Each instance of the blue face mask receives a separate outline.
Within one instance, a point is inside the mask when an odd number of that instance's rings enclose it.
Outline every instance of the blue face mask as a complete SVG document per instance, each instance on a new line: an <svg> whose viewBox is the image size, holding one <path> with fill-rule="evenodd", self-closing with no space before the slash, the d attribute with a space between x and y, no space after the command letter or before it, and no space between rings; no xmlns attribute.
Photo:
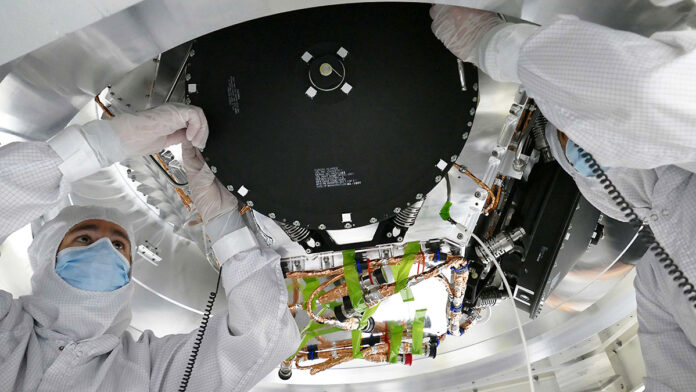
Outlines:
<svg viewBox="0 0 696 392"><path fill-rule="evenodd" d="M58 253L55 272L65 281L73 287L84 290L105 292L115 290L127 284L130 280L128 276L130 266L126 258L112 246L111 239L104 237L88 246L82 247L72 247L64 249Z"/></svg>
<svg viewBox="0 0 696 392"><path fill-rule="evenodd" d="M589 165L582 156L582 153L579 152L579 146L572 141L568 139L566 146L566 155L568 160L575 169L581 174L586 177L591 177L595 176L595 175ZM603 171L604 170L608 169L602 167Z"/></svg>

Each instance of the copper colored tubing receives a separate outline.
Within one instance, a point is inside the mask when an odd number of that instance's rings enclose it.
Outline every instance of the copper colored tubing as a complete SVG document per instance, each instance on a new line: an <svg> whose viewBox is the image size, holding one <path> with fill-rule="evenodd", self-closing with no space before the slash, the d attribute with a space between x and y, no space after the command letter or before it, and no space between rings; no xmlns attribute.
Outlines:
<svg viewBox="0 0 696 392"><path fill-rule="evenodd" d="M493 209L491 208L494 198L495 200L495 195L491 189L484 183L474 175L468 170L463 168L461 165L455 163L452 165L472 179L476 184L485 189L488 194L487 201L492 200L483 212L487 214Z"/></svg>
<svg viewBox="0 0 696 392"><path fill-rule="evenodd" d="M338 275L321 284L313 291L305 305L305 309L310 317L321 324L325 324L329 319L325 317L316 315L314 313L312 310L312 305L315 296L329 285L342 278L344 275Z"/></svg>
<svg viewBox="0 0 696 392"><path fill-rule="evenodd" d="M251 208L251 207L247 205L246 205L240 210L240 214L243 215L252 209Z"/></svg>
<svg viewBox="0 0 696 392"><path fill-rule="evenodd" d="M95 101L98 105L103 111L106 116L110 118L114 118L115 117L113 113L102 103L98 95L94 98Z"/></svg>

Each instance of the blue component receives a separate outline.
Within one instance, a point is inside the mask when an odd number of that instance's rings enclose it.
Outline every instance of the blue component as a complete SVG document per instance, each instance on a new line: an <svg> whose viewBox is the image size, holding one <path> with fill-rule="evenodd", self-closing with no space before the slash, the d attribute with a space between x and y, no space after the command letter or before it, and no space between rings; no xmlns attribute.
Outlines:
<svg viewBox="0 0 696 392"><path fill-rule="evenodd" d="M317 359L316 354L317 349L317 345L308 345L308 360L310 360Z"/></svg>
<svg viewBox="0 0 696 392"><path fill-rule="evenodd" d="M129 283L130 279L128 275L130 270L130 265L127 259L118 251L113 246L110 239L105 237L100 239L88 246L67 248L60 251L57 255L55 271L63 280L75 288L91 291L106 292L118 289Z"/></svg>
<svg viewBox="0 0 696 392"><path fill-rule="evenodd" d="M568 160L573 167L582 175L586 177L592 177L596 175L592 171L594 170L590 167L590 163L586 162L583 157L583 153L579 152L580 147L572 141L568 139L566 146L566 155ZM601 169L605 170L608 168L603 168Z"/></svg>
<svg viewBox="0 0 696 392"><path fill-rule="evenodd" d="M468 264L463 267L459 268L457 268L451 267L450 269L455 272L461 273L462 272L466 271L468 268Z"/></svg>
<svg viewBox="0 0 696 392"><path fill-rule="evenodd" d="M436 261L440 261L440 250L436 250Z"/></svg>
<svg viewBox="0 0 696 392"><path fill-rule="evenodd" d="M361 264L360 262L356 260L356 266L358 274L362 274L362 269Z"/></svg>
<svg viewBox="0 0 696 392"><path fill-rule="evenodd" d="M461 336L463 335L465 331L464 328L460 327L459 332L460 332L460 336Z"/></svg>
<svg viewBox="0 0 696 392"><path fill-rule="evenodd" d="M456 312L458 312L462 310L463 306L463 304L458 307L454 307L451 303L450 305L450 310Z"/></svg>

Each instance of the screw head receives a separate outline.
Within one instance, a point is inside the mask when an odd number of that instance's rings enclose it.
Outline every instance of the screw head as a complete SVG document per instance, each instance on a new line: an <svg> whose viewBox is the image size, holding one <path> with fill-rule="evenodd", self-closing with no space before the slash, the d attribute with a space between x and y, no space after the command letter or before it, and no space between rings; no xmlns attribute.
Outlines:
<svg viewBox="0 0 696 392"><path fill-rule="evenodd" d="M399 207L395 207L397 208L394 208L393 212L397 214L401 212L401 209Z"/></svg>
<svg viewBox="0 0 696 392"><path fill-rule="evenodd" d="M191 99L188 97L185 98L185 103L188 104L192 103L191 102Z"/></svg>
<svg viewBox="0 0 696 392"><path fill-rule="evenodd" d="M211 166L210 168L211 172L215 174L216 172L217 174L217 168L215 166Z"/></svg>
<svg viewBox="0 0 696 392"><path fill-rule="evenodd" d="M347 223L343 226L347 229L348 229L352 227L351 223Z"/></svg>
<svg viewBox="0 0 696 392"><path fill-rule="evenodd" d="M386 233L386 235L389 239L390 238L393 236L391 232L387 232L389 233Z"/></svg>
<svg viewBox="0 0 696 392"><path fill-rule="evenodd" d="M471 116L475 116L474 115L476 111L475 108L472 108L469 113L470 113Z"/></svg>
<svg viewBox="0 0 696 392"><path fill-rule="evenodd" d="M474 83L472 87L474 88L472 89L476 91L477 89L478 91L478 83Z"/></svg>
<svg viewBox="0 0 696 392"><path fill-rule="evenodd" d="M452 155L450 159L451 162L455 162L457 160L458 156L456 155Z"/></svg>
<svg viewBox="0 0 696 392"><path fill-rule="evenodd" d="M185 76L185 80L188 81L190 81L191 77L191 74L189 73L188 72Z"/></svg>
<svg viewBox="0 0 696 392"><path fill-rule="evenodd" d="M416 196L417 201L418 200L421 200L423 198L423 194L422 193L418 193Z"/></svg>
<svg viewBox="0 0 696 392"><path fill-rule="evenodd" d="M321 243L317 241L315 241L315 247L320 247L321 245Z"/></svg>
<svg viewBox="0 0 696 392"><path fill-rule="evenodd" d="M374 217L370 218L369 222L372 223L376 223L377 221L378 220Z"/></svg>
<svg viewBox="0 0 696 392"><path fill-rule="evenodd" d="M400 242L404 241L403 240L403 237L399 236L401 237L397 237L397 241Z"/></svg>
<svg viewBox="0 0 696 392"><path fill-rule="evenodd" d="M274 213L270 213L268 214L269 218L274 219L276 218L276 214Z"/></svg>
<svg viewBox="0 0 696 392"><path fill-rule="evenodd" d="M326 228L327 227L323 224L321 224L317 227L321 230L325 230Z"/></svg>
<svg viewBox="0 0 696 392"><path fill-rule="evenodd" d="M464 235L462 233L458 233L457 236L458 239L460 240L464 238Z"/></svg>
<svg viewBox="0 0 696 392"><path fill-rule="evenodd" d="M306 253L308 254L312 253L312 250L310 249L306 249Z"/></svg>
<svg viewBox="0 0 696 392"><path fill-rule="evenodd" d="M234 187L231 185L227 185L226 187L228 191L232 192L234 191Z"/></svg>
<svg viewBox="0 0 696 392"><path fill-rule="evenodd" d="M294 227L295 226L298 227L300 226L300 222L296 220L293 222Z"/></svg>
<svg viewBox="0 0 696 392"><path fill-rule="evenodd" d="M195 50L193 49L191 49L189 53L189 57L191 57L195 56Z"/></svg>
<svg viewBox="0 0 696 392"><path fill-rule="evenodd" d="M250 207L253 207L254 205L253 201L249 200L246 204Z"/></svg>
<svg viewBox="0 0 696 392"><path fill-rule="evenodd" d="M481 192L477 191L474 194L475 197L477 198L481 198Z"/></svg>
<svg viewBox="0 0 696 392"><path fill-rule="evenodd" d="M440 182L442 180L442 176L439 175L435 177L435 182Z"/></svg>

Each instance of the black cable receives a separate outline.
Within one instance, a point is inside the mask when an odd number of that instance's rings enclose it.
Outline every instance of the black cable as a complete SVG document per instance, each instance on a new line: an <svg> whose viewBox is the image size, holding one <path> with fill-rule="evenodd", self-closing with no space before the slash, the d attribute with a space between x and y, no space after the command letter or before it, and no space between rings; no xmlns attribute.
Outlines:
<svg viewBox="0 0 696 392"><path fill-rule="evenodd" d="M215 292L210 293L208 302L194 342L192 351L189 358L188 363L184 372L179 389L179 392L185 392L191 377L196 360L203 340L212 311L213 306L218 293L221 277L222 267L221 265L219 272Z"/></svg>
<svg viewBox="0 0 696 392"><path fill-rule="evenodd" d="M158 161L154 156L155 155L150 155L151 160L152 160L168 179L172 184L178 187L183 187L189 184L188 183L188 182L184 183L180 183L175 180L168 172Z"/></svg>
<svg viewBox="0 0 696 392"><path fill-rule="evenodd" d="M676 264L669 254L661 245L652 231L643 229L640 234L641 241L646 244L670 276L674 275L673 280L678 283L678 286L696 309L696 291L693 285ZM629 221L632 226L637 229L643 226L643 222L609 178L591 154L580 148L578 150L581 156L592 170L594 175L599 181L620 210ZM644 226L649 229L648 225Z"/></svg>

